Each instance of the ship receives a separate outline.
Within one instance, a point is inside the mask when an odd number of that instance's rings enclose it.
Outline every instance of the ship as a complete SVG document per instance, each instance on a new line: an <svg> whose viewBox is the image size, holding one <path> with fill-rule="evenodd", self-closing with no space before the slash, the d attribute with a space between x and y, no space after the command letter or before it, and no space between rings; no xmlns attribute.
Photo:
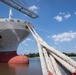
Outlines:
<svg viewBox="0 0 76 75"><path fill-rule="evenodd" d="M30 35L30 32L27 26L28 25L32 23L23 20L17 19L12 18L13 14L12 13L12 8L10 8L9 14L9 18L0 18L0 63L3 62L1 63L5 62L6 63L7 62L12 58L17 55L16 51L19 44L24 40Z"/></svg>
<svg viewBox="0 0 76 75"><path fill-rule="evenodd" d="M18 47L20 43L26 39L30 34L31 33L28 28L28 24L29 26L33 26L31 25L33 24L27 21L13 18L12 8L13 8L22 13L25 15L29 16L29 17L34 19L39 17L39 15L31 9L29 8L31 7L26 6L26 2L25 1L21 0L0 0L0 2L1 2L11 7L9 13L9 18L4 18L0 17L0 63L3 62L1 63L5 62L6 63L10 61L11 59L13 62L13 57L14 59L17 55L17 53L16 52ZM23 3L25 2L25 4ZM20 56L19 58L21 58ZM18 59L17 57L16 59Z"/></svg>

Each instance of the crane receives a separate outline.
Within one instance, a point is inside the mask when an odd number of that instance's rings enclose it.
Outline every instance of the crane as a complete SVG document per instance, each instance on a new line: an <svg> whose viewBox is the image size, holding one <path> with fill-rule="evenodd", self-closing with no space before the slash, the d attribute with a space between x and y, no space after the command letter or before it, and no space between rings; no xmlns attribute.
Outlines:
<svg viewBox="0 0 76 75"><path fill-rule="evenodd" d="M19 0L0 0L2 2L12 7L26 15L34 19L35 18L39 17L39 15L32 10L31 10L23 5L23 4L20 3Z"/></svg>

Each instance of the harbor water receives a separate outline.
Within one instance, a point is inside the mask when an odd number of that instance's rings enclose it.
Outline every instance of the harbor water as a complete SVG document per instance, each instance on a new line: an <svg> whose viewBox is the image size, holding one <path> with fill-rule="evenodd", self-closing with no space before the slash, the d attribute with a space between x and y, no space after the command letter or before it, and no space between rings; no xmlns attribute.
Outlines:
<svg viewBox="0 0 76 75"><path fill-rule="evenodd" d="M21 64L12 64L0 63L0 75L42 75L42 72L40 63L40 59L38 58L29 58L29 65ZM63 72L61 72L65 74L62 75L68 75ZM76 58L72 58L75 60L76 62Z"/></svg>

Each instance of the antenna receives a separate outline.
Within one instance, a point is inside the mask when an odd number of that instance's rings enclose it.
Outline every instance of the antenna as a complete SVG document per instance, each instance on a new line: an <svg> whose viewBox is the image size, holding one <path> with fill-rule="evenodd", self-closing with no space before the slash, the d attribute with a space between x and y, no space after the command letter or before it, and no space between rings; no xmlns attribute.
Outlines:
<svg viewBox="0 0 76 75"><path fill-rule="evenodd" d="M14 8L24 14L25 14L30 17L34 19L35 18L39 17L39 15L32 10L31 10L27 7L22 4L19 0L0 0L2 2Z"/></svg>
<svg viewBox="0 0 76 75"><path fill-rule="evenodd" d="M12 12L12 8L10 8L9 15L9 19L11 19L13 15Z"/></svg>

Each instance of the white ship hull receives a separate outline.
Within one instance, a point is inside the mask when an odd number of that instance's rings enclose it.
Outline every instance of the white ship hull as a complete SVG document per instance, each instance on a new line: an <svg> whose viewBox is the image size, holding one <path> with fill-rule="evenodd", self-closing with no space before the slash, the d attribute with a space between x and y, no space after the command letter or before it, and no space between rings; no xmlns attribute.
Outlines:
<svg viewBox="0 0 76 75"><path fill-rule="evenodd" d="M18 20L14 19L10 20L11 19L0 19L0 52L13 51L17 50L17 48L20 42L21 42L25 39L27 38L30 33L30 31L26 28L25 28L28 23L25 21Z"/></svg>

